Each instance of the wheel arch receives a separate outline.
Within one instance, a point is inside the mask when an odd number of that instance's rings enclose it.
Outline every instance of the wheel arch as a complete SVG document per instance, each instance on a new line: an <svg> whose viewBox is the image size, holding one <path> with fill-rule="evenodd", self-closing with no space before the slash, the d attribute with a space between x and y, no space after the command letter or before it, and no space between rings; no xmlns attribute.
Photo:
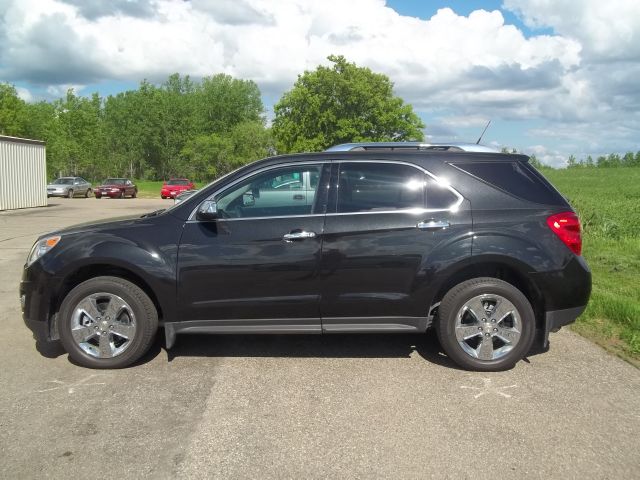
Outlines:
<svg viewBox="0 0 640 480"><path fill-rule="evenodd" d="M469 261L452 268L445 274L441 276L442 280L438 284L431 302L430 311L436 307L448 291L456 285L471 279L481 277L488 277L497 278L511 284L523 293L531 303L536 319L536 329L544 328L545 304L544 297L539 288L526 272L532 271L524 264L509 257L505 258L498 256L484 256L480 258L474 256Z"/></svg>
<svg viewBox="0 0 640 480"><path fill-rule="evenodd" d="M143 290L149 297L155 306L159 319L161 322L167 310L161 303L157 294L148 282L140 275L131 269L122 266L110 264L97 263L95 264L83 265L66 276L56 297L51 312L58 313L64 299L71 290L81 283L92 278L103 276L112 276L121 278L129 281L133 283Z"/></svg>

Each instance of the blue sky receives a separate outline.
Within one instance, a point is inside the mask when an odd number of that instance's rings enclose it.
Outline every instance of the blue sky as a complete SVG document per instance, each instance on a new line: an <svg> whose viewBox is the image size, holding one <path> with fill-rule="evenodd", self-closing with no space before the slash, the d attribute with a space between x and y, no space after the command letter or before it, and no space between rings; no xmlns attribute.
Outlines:
<svg viewBox="0 0 640 480"><path fill-rule="evenodd" d="M328 54L343 54L353 62L390 76L397 94L412 104L427 126L425 134L433 141L475 141L489 118L492 123L482 143L516 148L559 167L567 157L640 150L640 89L636 88L640 72L640 3L623 0L506 0L502 1L336 0L112 0L108 2L77 0L0 0L0 80L15 84L23 98L29 101L59 98L71 87L84 96L96 91L105 96L136 87L143 78L158 83L175 71L197 78L222 72L254 80L260 86L269 117L274 102L292 86L298 74L325 62Z"/></svg>

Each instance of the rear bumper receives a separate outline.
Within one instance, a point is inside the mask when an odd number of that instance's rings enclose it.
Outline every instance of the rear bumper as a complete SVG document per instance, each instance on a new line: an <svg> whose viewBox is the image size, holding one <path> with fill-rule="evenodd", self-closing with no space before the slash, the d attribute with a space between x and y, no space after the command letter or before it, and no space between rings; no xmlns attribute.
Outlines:
<svg viewBox="0 0 640 480"><path fill-rule="evenodd" d="M95 191L97 192L94 192L95 196L99 198L100 197L104 197L115 198L120 196L121 194L121 192L104 192L106 193L99 192Z"/></svg>
<svg viewBox="0 0 640 480"><path fill-rule="evenodd" d="M559 310L547 311L545 314L544 335L543 340L543 346L545 349L548 345L548 340L550 332L557 332L562 327L574 322L582 314L586 308L586 304L582 306Z"/></svg>

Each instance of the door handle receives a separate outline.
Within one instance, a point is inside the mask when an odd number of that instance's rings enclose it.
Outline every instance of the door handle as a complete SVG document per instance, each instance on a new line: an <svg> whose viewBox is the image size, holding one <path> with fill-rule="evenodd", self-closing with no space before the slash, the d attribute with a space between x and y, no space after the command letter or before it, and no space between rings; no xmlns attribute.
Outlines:
<svg viewBox="0 0 640 480"><path fill-rule="evenodd" d="M419 222L416 226L419 230L432 231L439 230L448 228L451 224L447 221L437 221L433 219L425 222Z"/></svg>
<svg viewBox="0 0 640 480"><path fill-rule="evenodd" d="M283 240L286 242L290 242L296 240L301 240L311 238L315 238L317 233L310 231L297 231L288 233L283 236Z"/></svg>
<svg viewBox="0 0 640 480"><path fill-rule="evenodd" d="M304 195L300 194L294 194L293 197L294 200L304 200Z"/></svg>

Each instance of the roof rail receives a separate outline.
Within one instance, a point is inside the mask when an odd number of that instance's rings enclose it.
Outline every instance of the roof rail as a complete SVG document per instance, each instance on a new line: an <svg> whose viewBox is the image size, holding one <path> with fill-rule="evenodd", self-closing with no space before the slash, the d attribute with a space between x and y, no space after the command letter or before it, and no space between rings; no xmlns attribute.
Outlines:
<svg viewBox="0 0 640 480"><path fill-rule="evenodd" d="M324 151L331 152L358 151L375 150L418 150L464 152L489 153L499 153L497 149L483 145L471 143L435 143L413 142L361 142L359 143L348 143L336 145L329 148Z"/></svg>

